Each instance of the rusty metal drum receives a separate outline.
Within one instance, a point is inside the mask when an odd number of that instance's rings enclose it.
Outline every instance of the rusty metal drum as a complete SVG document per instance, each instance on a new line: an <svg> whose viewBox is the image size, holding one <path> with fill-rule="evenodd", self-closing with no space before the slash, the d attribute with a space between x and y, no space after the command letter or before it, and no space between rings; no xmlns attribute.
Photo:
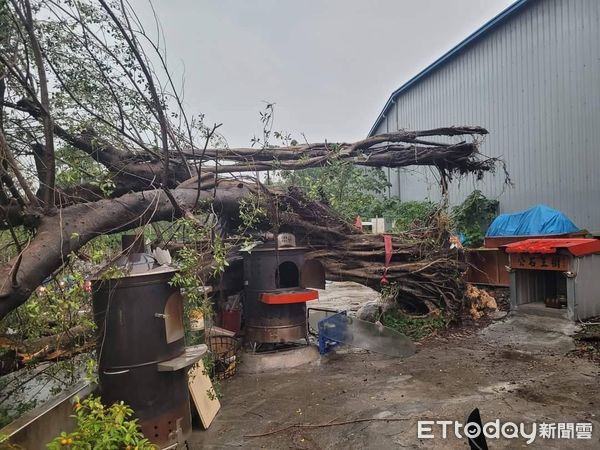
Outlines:
<svg viewBox="0 0 600 450"><path fill-rule="evenodd" d="M97 327L97 344L99 368L130 368L160 362L174 357L184 352L183 302L179 289L168 284L176 270L162 266L122 278L92 281L94 316Z"/></svg>
<svg viewBox="0 0 600 450"><path fill-rule="evenodd" d="M186 370L163 372L158 371L156 365L148 365L140 367L127 369L99 369L99 377L102 399L105 404L111 404L117 401L123 401L131 407L134 411L144 435L160 448L164 448L172 444L184 442L191 433L191 420L190 403Z"/></svg>
<svg viewBox="0 0 600 450"><path fill-rule="evenodd" d="M306 307L306 303L300 303L280 305L268 305L260 301L260 295L268 291L246 290L244 300L245 328L246 332L245 337L248 342L271 343L280 343L296 341L307 337Z"/></svg>

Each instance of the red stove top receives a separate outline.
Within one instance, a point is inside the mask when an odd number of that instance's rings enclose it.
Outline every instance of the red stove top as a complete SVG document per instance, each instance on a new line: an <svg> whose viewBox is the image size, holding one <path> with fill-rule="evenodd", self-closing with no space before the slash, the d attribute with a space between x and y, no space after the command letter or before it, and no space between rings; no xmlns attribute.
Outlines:
<svg viewBox="0 0 600 450"><path fill-rule="evenodd" d="M280 304L303 303L313 300L317 300L319 297L318 291L311 289L297 289L293 290L288 290L276 292L265 292L260 295L260 301L266 304Z"/></svg>

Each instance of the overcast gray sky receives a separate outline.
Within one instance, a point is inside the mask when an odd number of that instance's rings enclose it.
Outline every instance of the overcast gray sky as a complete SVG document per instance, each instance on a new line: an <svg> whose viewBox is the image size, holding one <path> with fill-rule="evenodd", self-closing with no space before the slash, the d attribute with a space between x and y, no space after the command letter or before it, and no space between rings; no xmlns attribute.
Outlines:
<svg viewBox="0 0 600 450"><path fill-rule="evenodd" d="M153 0L163 28L171 71L178 77L185 75L185 97L188 110L193 113L204 113L208 123L223 122L221 130L231 146L248 146L253 135L261 133L258 111L264 107L263 101L276 103L275 129L290 132L296 137L304 133L309 141L354 141L365 137L390 94L394 90L510 4L510 0L193 0ZM133 0L133 4L145 23L153 23L148 0Z"/></svg>

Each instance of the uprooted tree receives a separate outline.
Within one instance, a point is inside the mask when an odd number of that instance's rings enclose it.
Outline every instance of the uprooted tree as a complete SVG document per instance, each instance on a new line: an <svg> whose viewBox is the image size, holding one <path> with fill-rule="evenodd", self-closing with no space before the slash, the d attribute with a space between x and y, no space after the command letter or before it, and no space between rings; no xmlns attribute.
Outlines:
<svg viewBox="0 0 600 450"><path fill-rule="evenodd" d="M267 186L243 173L314 168L341 161L368 167L430 166L438 170L442 191L453 177L471 174L481 177L498 163L478 153L478 137L488 132L480 127L454 127L383 134L350 144L324 143L276 147L228 149L216 126L207 127L200 117L188 116L173 82L161 46L150 37L127 1L0 0L0 226L11 233L15 256L0 266L0 318L24 303L42 281L61 268L69 256L95 237L202 212L211 212L222 218L222 232L238 230L240 200L250 197L258 199L267 212L266 218L255 226L257 231L291 231L312 249L312 256L323 261L330 279L353 280L379 289L383 275L390 282L398 282L398 297L410 305L456 307L462 295L461 273L464 268L459 254L449 248L445 227L434 227L418 233L393 237L393 258L388 268L384 267L384 243L380 236L362 234L324 202L309 200L298 189Z"/></svg>

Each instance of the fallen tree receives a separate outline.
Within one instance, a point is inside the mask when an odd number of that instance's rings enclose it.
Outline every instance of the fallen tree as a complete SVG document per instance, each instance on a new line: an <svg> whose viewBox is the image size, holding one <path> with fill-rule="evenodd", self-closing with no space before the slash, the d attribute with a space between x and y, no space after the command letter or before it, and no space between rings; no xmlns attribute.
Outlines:
<svg viewBox="0 0 600 450"><path fill-rule="evenodd" d="M460 255L449 249L446 229L434 226L418 235L394 236L392 261L386 269L382 237L362 234L325 203L309 200L298 190L265 186L255 179L241 178L239 173L314 168L338 161L370 167L428 166L438 171L442 192L453 178L471 174L480 179L500 162L479 153L479 139L488 132L481 127L455 127L387 133L352 143L323 143L274 147L263 142L262 148L228 149L217 134L218 125L207 127L185 113L159 47L144 31L127 5L113 7L102 0L80 9L69 2L38 2L57 20L37 21L29 0L4 3L0 40L0 228L10 231L14 256L0 266L0 318L21 305L43 281L62 267L71 255L97 236L143 227L155 222L208 212L224 219L229 233L238 233L240 201L257 195L268 212L268 220L256 227L273 232L289 229L314 250L312 256L323 261L331 279L352 280L380 289L383 274L389 282L399 284L398 297L415 307L455 307L462 295ZM167 77L167 85L156 82L159 77L149 65L141 40L149 45ZM105 42L103 32L113 36L114 42Z"/></svg>
<svg viewBox="0 0 600 450"><path fill-rule="evenodd" d="M451 248L449 240L450 234L447 225L438 222L444 218L444 212L440 210L433 213L425 227L409 233L390 235L391 249L389 264L385 261L386 250L383 235L366 234L349 224L327 205L307 199L301 191L291 187L286 190L270 190L262 197L268 211L268 223L279 232L291 232L312 250L306 257L318 259L325 267L328 279L335 281L354 281L379 291L393 285L392 294L401 305L415 311L425 312L441 308L453 313L460 310L464 287L462 274L466 268L461 251Z"/></svg>
<svg viewBox="0 0 600 450"><path fill-rule="evenodd" d="M215 178L215 174L205 176L189 178L171 190L165 187L126 194L119 197L71 204L49 213L31 206L22 210L20 216L21 223L35 223L35 235L15 258L0 267L0 314L4 315L25 301L42 281L64 264L66 256L76 251L93 238L103 234L120 232L146 225L153 222L174 219L208 207L218 215L224 215L232 225L230 231L236 231L238 203L250 194L262 194L271 220L266 226L272 229L282 226L291 230L315 250L313 256L322 260L327 268L330 278L352 280L377 288L383 275L383 242L380 236L365 235L346 222L328 205L308 200L296 189L285 193L253 181ZM386 276L390 282L402 282L402 298L411 303L423 302L437 306L446 306L460 298L461 283L457 280L462 266L456 257L449 257L447 235L431 236L426 233L420 236L396 236L393 243L394 253ZM435 161L443 178L458 174L491 170L494 166L491 159L481 159L475 141L460 146L436 144L434 148L439 155ZM459 132L484 133L483 129L463 128L448 129L410 133L403 132L387 134L385 138L397 141L411 139L416 135L432 135L445 132L452 136ZM393 159L409 150L388 149L379 153ZM340 151L331 150L331 154L323 155L324 160L340 157ZM410 151L418 161L422 150L418 150ZM338 149L345 149L360 146L343 144ZM292 150L286 149L273 149L279 153ZM470 150L469 155L463 152L467 146ZM439 233L435 226L431 233Z"/></svg>

